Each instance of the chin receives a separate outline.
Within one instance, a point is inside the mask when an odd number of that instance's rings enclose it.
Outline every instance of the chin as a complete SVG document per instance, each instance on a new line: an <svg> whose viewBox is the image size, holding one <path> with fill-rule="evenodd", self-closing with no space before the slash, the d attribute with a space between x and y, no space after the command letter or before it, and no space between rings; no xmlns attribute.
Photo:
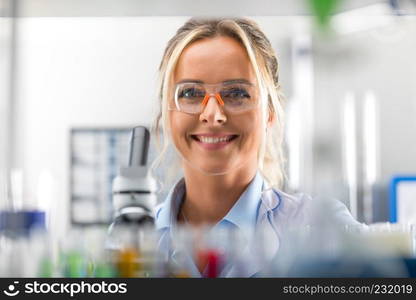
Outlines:
<svg viewBox="0 0 416 300"><path fill-rule="evenodd" d="M226 174L238 168L238 166L227 166L221 165L223 166L203 165L197 165L196 163L197 168L202 172L208 175L221 175Z"/></svg>

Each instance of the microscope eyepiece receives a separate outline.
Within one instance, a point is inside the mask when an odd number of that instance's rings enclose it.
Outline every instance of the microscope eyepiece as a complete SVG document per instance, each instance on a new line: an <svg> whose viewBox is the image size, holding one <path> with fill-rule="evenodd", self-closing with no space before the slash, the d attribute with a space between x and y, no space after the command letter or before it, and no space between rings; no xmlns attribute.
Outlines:
<svg viewBox="0 0 416 300"><path fill-rule="evenodd" d="M150 132L146 127L142 126L138 126L133 128L130 140L130 144L129 157L128 166L130 167L143 166L147 166L148 153L150 136Z"/></svg>

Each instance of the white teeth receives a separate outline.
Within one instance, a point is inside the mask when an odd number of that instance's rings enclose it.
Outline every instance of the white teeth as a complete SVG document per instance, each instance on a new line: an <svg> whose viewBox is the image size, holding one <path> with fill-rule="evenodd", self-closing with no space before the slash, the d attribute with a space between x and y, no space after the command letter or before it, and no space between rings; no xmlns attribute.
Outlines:
<svg viewBox="0 0 416 300"><path fill-rule="evenodd" d="M206 143L217 143L229 141L230 137L231 138L230 136L218 138L216 137L214 137L198 136L198 138L201 142Z"/></svg>

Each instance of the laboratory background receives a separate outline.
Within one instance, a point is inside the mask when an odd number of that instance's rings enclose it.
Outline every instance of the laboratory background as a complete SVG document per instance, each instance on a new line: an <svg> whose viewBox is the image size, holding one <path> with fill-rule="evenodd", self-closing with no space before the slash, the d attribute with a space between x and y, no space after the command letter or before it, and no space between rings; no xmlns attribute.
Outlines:
<svg viewBox="0 0 416 300"><path fill-rule="evenodd" d="M114 222L117 175L130 176L133 128L141 132L148 147L147 166L157 155L157 146L146 134L158 112L157 71L167 42L190 16L246 16L256 21L270 40L277 54L286 112L285 141L287 179L284 190L290 193L304 192L317 199L337 199L345 203L353 216L369 228L359 236L368 244L368 249L390 247L391 252L377 252L380 257L389 257L390 266L373 273L356 269L339 273L349 275L414 276L416 272L415 254L416 188L416 0L334 0L258 1L122 0L89 1L67 0L0 0L0 277L47 276L53 277L118 276L124 277L163 276L168 272L155 255L137 271L137 262L129 252L121 253L116 264L88 264L89 260L104 261L107 229ZM332 275L324 269L302 266L291 268L294 276ZM162 202L167 192L166 187L156 190L150 184L154 203ZM154 238L147 227L148 236L133 241L154 245ZM186 276L186 271L169 266L172 276ZM160 173L181 177L166 166ZM392 263L392 256L406 259L406 264ZM32 234L33 224L42 224L42 230ZM144 174L136 161L138 177ZM265 275L282 275L270 269ZM80 245L83 238L94 246ZM32 251L31 259L26 258L28 248ZM287 261L274 263L290 267ZM129 261L136 269L127 267Z"/></svg>

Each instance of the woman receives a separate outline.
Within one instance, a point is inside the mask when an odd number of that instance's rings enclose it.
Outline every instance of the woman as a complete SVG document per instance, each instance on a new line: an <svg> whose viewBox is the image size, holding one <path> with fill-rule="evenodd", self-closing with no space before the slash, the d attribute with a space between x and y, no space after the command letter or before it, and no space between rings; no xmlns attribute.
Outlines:
<svg viewBox="0 0 416 300"><path fill-rule="evenodd" d="M236 229L250 228L254 229L261 228L274 234L268 236L268 261L277 253L285 229L293 225L307 225L311 223L310 210L306 208L311 200L304 195L291 196L280 191L284 179L282 150L283 114L278 75L278 62L268 39L254 22L246 19L191 19L182 26L168 43L160 68L160 113L156 123L156 132L162 131L164 135L164 150L171 141L180 155L184 177L172 189L167 198L156 211L156 226L162 235L161 242L167 248L172 231L177 224L204 225L216 227L224 225ZM343 204L337 202L330 213L341 223L357 224ZM238 274L232 266L221 270L220 276L252 276L261 270L261 265L255 263ZM204 275L206 266L203 261L188 265L192 276ZM247 249L256 244L255 235L247 239L251 245L246 245Z"/></svg>

